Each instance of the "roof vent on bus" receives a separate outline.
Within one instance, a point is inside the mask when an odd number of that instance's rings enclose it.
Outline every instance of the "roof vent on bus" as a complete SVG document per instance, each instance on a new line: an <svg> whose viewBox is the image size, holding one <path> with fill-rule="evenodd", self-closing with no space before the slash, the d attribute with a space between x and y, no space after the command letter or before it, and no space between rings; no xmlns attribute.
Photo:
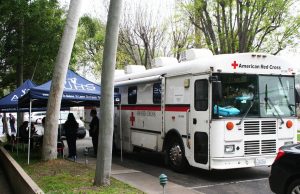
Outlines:
<svg viewBox="0 0 300 194"><path fill-rule="evenodd" d="M142 72L146 70L145 66L141 65L129 65L125 66L125 74L137 73Z"/></svg>
<svg viewBox="0 0 300 194"><path fill-rule="evenodd" d="M114 73L115 78L118 77L125 75L125 71L120 69L116 69Z"/></svg>
<svg viewBox="0 0 300 194"><path fill-rule="evenodd" d="M188 61L201 58L205 58L208 57L213 56L213 52L212 54L211 50L204 48L199 49L191 48L193 49L189 49L181 53L180 61Z"/></svg>
<svg viewBox="0 0 300 194"><path fill-rule="evenodd" d="M170 65L178 64L178 60L176 58L170 57L156 57L158 58L154 58L152 61L152 68L162 67Z"/></svg>

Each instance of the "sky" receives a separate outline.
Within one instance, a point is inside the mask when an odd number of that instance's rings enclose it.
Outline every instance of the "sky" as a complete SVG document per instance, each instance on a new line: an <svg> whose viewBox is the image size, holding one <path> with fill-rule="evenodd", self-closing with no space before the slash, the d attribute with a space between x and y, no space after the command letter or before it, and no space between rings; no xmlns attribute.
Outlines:
<svg viewBox="0 0 300 194"><path fill-rule="evenodd" d="M83 6L81 10L81 15L87 14L90 15L94 17L100 18L104 17L106 12L105 10L106 8L104 6L103 0L83 0ZM60 4L67 9L70 2L70 0L59 0Z"/></svg>
<svg viewBox="0 0 300 194"><path fill-rule="evenodd" d="M123 0L123 6L125 9L125 6L127 11L129 7L133 8L137 6L140 3L146 7L144 8L149 8L155 12L156 12L160 13L164 15L168 14L172 11L172 7L174 4L175 0ZM106 20L106 15L108 8L108 0L84 0L83 6L81 11L81 15L87 14L93 17L96 17L101 19ZM63 6L68 7L70 0L59 0L60 4Z"/></svg>

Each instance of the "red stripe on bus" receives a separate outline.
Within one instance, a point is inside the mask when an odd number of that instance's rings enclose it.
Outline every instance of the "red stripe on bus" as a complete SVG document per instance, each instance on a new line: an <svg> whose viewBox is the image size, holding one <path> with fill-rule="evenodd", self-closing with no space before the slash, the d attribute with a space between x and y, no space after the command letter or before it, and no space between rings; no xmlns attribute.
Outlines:
<svg viewBox="0 0 300 194"><path fill-rule="evenodd" d="M165 107L165 111L176 112L186 112L191 108L188 106L171 106L169 105Z"/></svg>
<svg viewBox="0 0 300 194"><path fill-rule="evenodd" d="M161 111L161 107L159 106L128 106L124 105L126 106L121 106L121 110L142 110L157 111ZM119 111L119 106L118 109Z"/></svg>
<svg viewBox="0 0 300 194"><path fill-rule="evenodd" d="M125 106L121 106L121 110L137 110L154 111L161 111L161 106L147 106L143 105L139 106L131 106L123 105ZM187 104L187 106L168 105L165 107L165 111L174 112L187 112L190 108ZM118 105L117 109L119 110L120 108Z"/></svg>

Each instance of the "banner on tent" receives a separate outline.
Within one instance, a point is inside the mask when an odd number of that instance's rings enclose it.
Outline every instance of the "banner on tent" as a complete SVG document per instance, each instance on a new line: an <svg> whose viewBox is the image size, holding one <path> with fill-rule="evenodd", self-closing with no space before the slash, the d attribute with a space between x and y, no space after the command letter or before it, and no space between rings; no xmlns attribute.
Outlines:
<svg viewBox="0 0 300 194"><path fill-rule="evenodd" d="M28 90L29 91L31 89L25 88L27 89L22 89L21 92L22 92L19 96L15 94L12 96L11 101L13 101L17 102L19 98L26 94Z"/></svg>
<svg viewBox="0 0 300 194"><path fill-rule="evenodd" d="M66 82L65 83L64 89L69 90L81 90L92 91L96 91L96 89L95 84L87 84L77 83L77 78L73 77L75 78L67 78Z"/></svg>

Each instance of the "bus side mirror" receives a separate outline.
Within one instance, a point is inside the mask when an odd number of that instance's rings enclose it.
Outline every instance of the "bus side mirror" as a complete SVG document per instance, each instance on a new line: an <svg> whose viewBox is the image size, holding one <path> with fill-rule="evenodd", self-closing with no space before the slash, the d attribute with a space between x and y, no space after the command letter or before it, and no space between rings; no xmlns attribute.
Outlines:
<svg viewBox="0 0 300 194"><path fill-rule="evenodd" d="M221 81L213 81L212 84L212 91L213 99L216 101L220 101L222 98L222 86Z"/></svg>

